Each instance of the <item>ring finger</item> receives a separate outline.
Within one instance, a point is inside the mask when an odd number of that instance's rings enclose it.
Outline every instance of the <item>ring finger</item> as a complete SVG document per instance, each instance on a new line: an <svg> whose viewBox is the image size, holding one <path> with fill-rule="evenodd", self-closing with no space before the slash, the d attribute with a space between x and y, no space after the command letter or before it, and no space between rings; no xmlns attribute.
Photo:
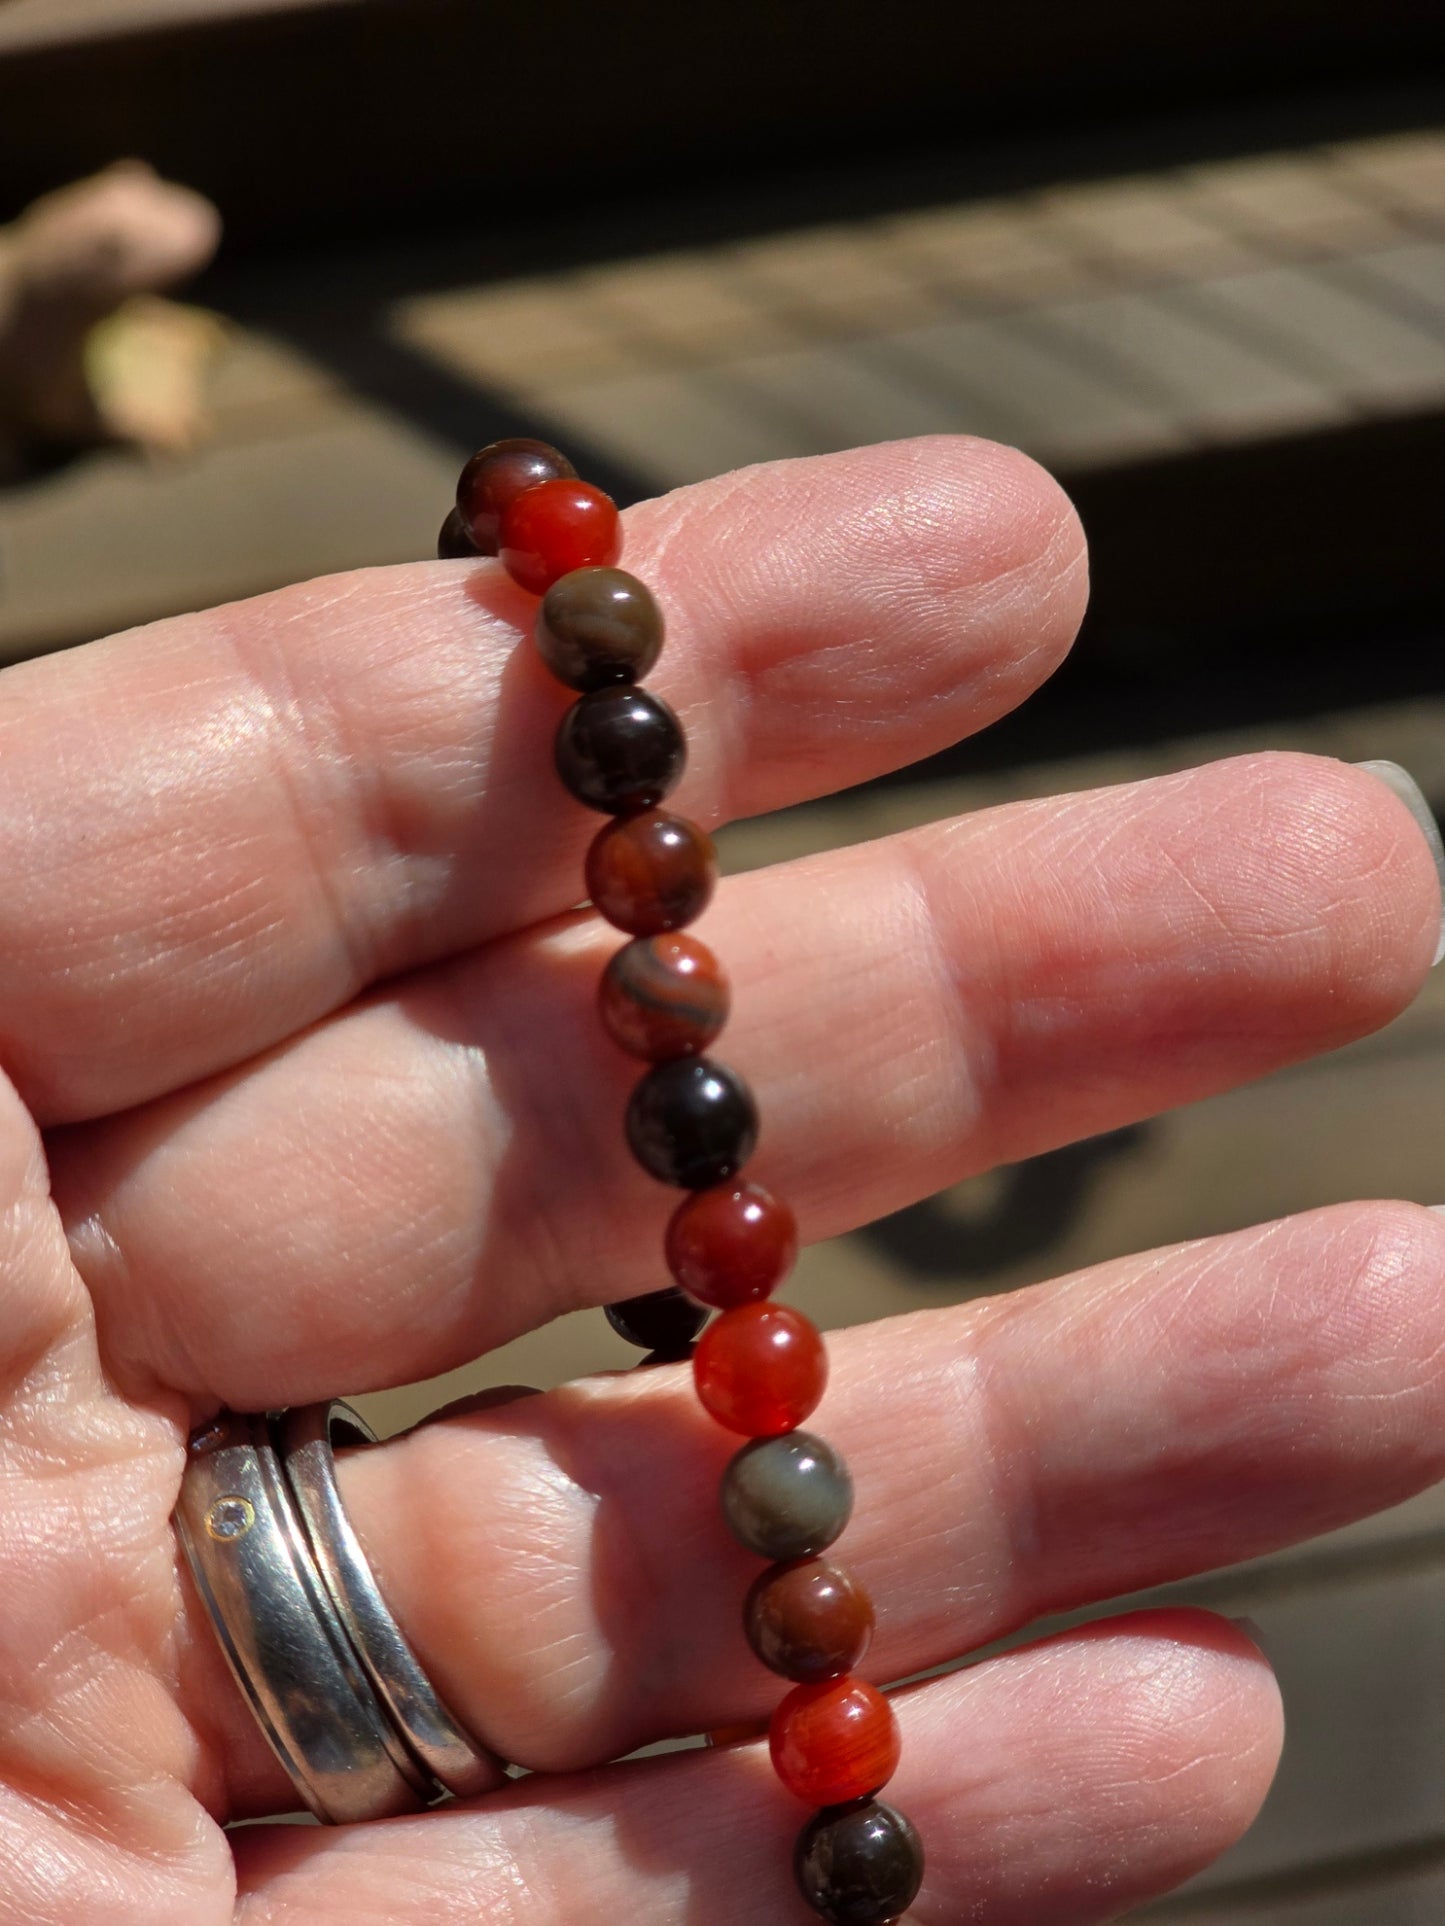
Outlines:
<svg viewBox="0 0 1445 1926"><path fill-rule="evenodd" d="M837 1335L833 1379L813 1425L843 1452L855 1475L859 1506L834 1554L873 1595L879 1625L862 1671L881 1681L948 1661L1042 1615L1260 1554L1404 1498L1445 1473L1445 1219L1411 1205L1352 1205L1112 1264L1007 1298L901 1318ZM390 1445L342 1457L340 1482L385 1594L447 1701L505 1756L539 1769L578 1769L659 1739L764 1716L780 1692L739 1635L739 1602L759 1563L730 1541L711 1496L735 1442L700 1415L680 1367L588 1380L475 1413L440 1418ZM231 1802L271 1810L285 1794L202 1626L195 1629L193 1699L227 1711Z"/></svg>

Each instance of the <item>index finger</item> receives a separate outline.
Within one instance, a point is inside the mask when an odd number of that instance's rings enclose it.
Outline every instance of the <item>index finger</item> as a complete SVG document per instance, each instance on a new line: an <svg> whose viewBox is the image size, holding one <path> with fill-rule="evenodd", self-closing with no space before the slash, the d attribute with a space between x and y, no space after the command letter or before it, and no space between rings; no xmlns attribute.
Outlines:
<svg viewBox="0 0 1445 1926"><path fill-rule="evenodd" d="M240 1062L347 1002L368 983L509 931L577 900L582 852L599 821L563 793L551 767L550 738L571 697L518 642L536 606L491 563L443 563L360 571L168 622L6 671L0 683L0 1057L42 1122L72 1121L129 1106ZM745 470L629 511L624 561L659 593L670 638L653 683L682 714L692 758L675 806L708 824L820 795L929 754L1006 712L1051 671L1071 641L1086 594L1082 531L1058 485L1018 452L955 436Z"/></svg>

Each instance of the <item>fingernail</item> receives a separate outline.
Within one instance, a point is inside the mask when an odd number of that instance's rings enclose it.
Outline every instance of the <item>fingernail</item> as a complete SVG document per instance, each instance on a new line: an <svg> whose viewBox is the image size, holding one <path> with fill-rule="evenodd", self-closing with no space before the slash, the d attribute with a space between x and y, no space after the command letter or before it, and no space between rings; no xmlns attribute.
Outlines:
<svg viewBox="0 0 1445 1926"><path fill-rule="evenodd" d="M1442 905L1445 905L1445 847L1439 826L1424 793L1411 775L1400 764L1387 760L1366 760L1355 765L1375 775L1404 803L1416 820L1429 845L1434 858L1442 892ZM1445 957L1445 916L1442 916L1442 926L1433 961L1437 966Z"/></svg>

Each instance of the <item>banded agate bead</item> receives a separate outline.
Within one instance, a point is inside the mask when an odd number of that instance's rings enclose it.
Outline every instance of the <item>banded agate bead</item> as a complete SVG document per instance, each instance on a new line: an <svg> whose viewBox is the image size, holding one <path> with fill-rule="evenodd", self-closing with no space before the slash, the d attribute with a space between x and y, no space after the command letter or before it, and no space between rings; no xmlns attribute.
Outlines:
<svg viewBox="0 0 1445 1926"><path fill-rule="evenodd" d="M498 552L500 524L503 513L520 494L544 482L577 479L572 463L550 444L531 438L509 438L492 443L472 456L462 469L458 484L456 513L469 538L472 552L493 557Z"/></svg>
<svg viewBox="0 0 1445 1926"><path fill-rule="evenodd" d="M710 900L717 882L717 861L712 841L700 827L685 818L659 810L649 810L607 825L596 835L586 857L585 880L589 898L601 914L616 927L636 936L656 935L682 927L699 916Z"/></svg>
<svg viewBox="0 0 1445 1926"><path fill-rule="evenodd" d="M715 956L705 945L685 934L665 933L634 940L615 952L599 983L599 1010L604 1028L616 1043L630 1054L652 1062L701 1053L721 1032L729 1011L729 985Z"/></svg>
<svg viewBox="0 0 1445 1926"><path fill-rule="evenodd" d="M894 1774L901 1754L901 1738L894 1713L886 1698L872 1684L849 1677L822 1684L797 1686L779 1703L770 1725L770 1750L775 1770L787 1789L813 1805L827 1806L843 1804L878 1791Z"/></svg>
<svg viewBox="0 0 1445 1926"><path fill-rule="evenodd" d="M750 1589L744 1605L744 1626L749 1645L762 1664L795 1683L813 1684L848 1674L863 1660L871 1642L875 1622L872 1604L865 1590L843 1569L819 1558L777 1565L762 1573Z"/></svg>

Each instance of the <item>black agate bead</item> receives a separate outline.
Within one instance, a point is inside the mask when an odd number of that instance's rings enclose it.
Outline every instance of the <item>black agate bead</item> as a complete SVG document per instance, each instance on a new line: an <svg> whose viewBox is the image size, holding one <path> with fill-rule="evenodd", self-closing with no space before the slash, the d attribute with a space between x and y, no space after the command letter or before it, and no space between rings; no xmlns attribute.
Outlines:
<svg viewBox="0 0 1445 1926"><path fill-rule="evenodd" d="M923 1848L917 1830L900 1811L875 1799L820 1810L799 1834L794 1856L795 1877L802 1896L818 1915L835 1926L889 1926L906 1912L921 1888L924 1866Z"/></svg>
<svg viewBox="0 0 1445 1926"><path fill-rule="evenodd" d="M686 759L685 739L678 718L665 702L643 689L623 686L600 689L581 697L563 717L555 741L554 754L558 775L571 794L586 806L605 813L626 814L653 808L673 789L683 773Z"/></svg>
<svg viewBox="0 0 1445 1926"><path fill-rule="evenodd" d="M628 1342L659 1357L681 1360L689 1356L692 1343L706 1320L707 1311L674 1286L616 1302L606 1307L606 1317L613 1330Z"/></svg>
<svg viewBox="0 0 1445 1926"><path fill-rule="evenodd" d="M757 1108L748 1086L737 1073L707 1057L676 1058L659 1064L636 1085L626 1112L625 1127L629 1146L640 1164L658 1180L687 1189L704 1189L735 1174L752 1154L758 1135Z"/></svg>

